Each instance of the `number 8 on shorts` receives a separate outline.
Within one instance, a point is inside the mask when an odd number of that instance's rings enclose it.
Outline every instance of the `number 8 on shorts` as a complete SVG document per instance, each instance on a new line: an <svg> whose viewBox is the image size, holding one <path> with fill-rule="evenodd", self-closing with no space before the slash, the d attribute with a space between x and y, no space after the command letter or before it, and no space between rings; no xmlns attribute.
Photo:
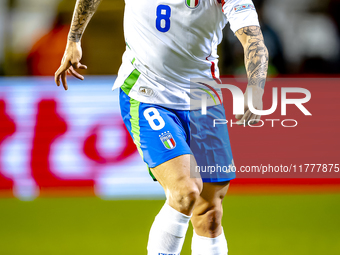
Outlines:
<svg viewBox="0 0 340 255"><path fill-rule="evenodd" d="M150 107L145 110L143 114L145 118L149 123L150 127L154 130L160 130L165 127L165 122L163 118L161 117L159 112L156 108L152 107Z"/></svg>

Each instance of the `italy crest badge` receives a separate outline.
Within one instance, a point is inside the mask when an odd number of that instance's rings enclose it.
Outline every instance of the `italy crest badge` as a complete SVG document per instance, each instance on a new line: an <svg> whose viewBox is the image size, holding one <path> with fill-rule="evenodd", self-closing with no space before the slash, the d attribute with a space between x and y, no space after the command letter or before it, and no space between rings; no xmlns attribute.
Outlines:
<svg viewBox="0 0 340 255"><path fill-rule="evenodd" d="M167 132L163 133L159 136L160 138L160 139L165 147L166 148L170 150L175 148L176 147L176 143L172 135L168 130Z"/></svg>

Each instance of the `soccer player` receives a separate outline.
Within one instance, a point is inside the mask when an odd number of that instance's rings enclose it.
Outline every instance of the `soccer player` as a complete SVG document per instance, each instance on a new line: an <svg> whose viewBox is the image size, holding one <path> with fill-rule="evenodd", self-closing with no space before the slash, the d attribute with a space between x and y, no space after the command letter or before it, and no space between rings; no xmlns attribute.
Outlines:
<svg viewBox="0 0 340 255"><path fill-rule="evenodd" d="M201 119L201 110L193 107L192 101L202 97L195 89L207 94L208 108L207 118L225 119L220 91L202 82L192 84L191 79L211 80L219 80L217 45L222 41L222 30L227 23L240 41L244 48L248 85L244 96L247 100L248 89L252 88L252 100L255 108L262 111L262 100L268 65L268 54L259 25L257 13L251 0L125 0L124 30L126 45L123 61L113 88L120 90L120 106L123 119L143 159L148 165L152 177L160 183L164 189L167 200L155 219L150 231L147 249L149 255L176 255L180 254L190 219L194 228L192 243L192 255L225 255L229 252L221 223L222 219L222 201L227 192L230 180L235 178L235 172L222 172L212 175L201 175L197 177L197 166L233 166L233 159L226 125L220 125L216 130L206 125ZM98 7L100 0L77 0L71 27L64 56L60 67L55 74L55 80L58 86L62 83L67 91L66 75L69 73L80 79L85 79L75 69L87 69L80 62L82 56L81 38L88 23ZM250 112L245 99L245 114L236 116L240 123L256 123L260 117Z"/></svg>

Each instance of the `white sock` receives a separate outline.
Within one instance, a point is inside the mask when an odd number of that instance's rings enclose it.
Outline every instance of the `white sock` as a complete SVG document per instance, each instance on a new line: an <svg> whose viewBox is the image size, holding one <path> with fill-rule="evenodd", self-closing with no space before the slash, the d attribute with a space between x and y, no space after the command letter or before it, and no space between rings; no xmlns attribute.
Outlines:
<svg viewBox="0 0 340 255"><path fill-rule="evenodd" d="M192 255L227 255L228 253L227 241L224 235L223 228L222 229L222 234L215 238L211 238L199 236L194 231L192 241Z"/></svg>
<svg viewBox="0 0 340 255"><path fill-rule="evenodd" d="M166 203L155 218L154 222L151 228L149 235L149 239L147 248L148 250L148 255L179 255L181 251L184 241L185 236L187 231L189 221L191 217L183 214L174 209Z"/></svg>

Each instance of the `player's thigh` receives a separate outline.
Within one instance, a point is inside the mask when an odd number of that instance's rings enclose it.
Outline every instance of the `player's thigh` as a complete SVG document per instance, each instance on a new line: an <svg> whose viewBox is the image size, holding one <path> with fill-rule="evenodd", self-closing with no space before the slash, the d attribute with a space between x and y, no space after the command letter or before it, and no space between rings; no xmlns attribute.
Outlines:
<svg viewBox="0 0 340 255"><path fill-rule="evenodd" d="M151 169L152 173L160 183L164 189L167 198L167 202L171 207L180 212L187 215L191 215L194 208L196 202L200 195L203 186L201 178L194 178L191 173L195 167L193 155L187 154L186 155L182 155L172 159L156 167Z"/></svg>
<svg viewBox="0 0 340 255"><path fill-rule="evenodd" d="M201 193L203 184L201 179L199 175L194 176L195 172L196 162L192 154L185 154L187 155L182 155L165 162L162 164L154 168L151 168L152 173L162 186L166 192L167 199L174 196L179 197L186 194L184 193L198 192L198 196ZM168 193L171 192L171 194Z"/></svg>

